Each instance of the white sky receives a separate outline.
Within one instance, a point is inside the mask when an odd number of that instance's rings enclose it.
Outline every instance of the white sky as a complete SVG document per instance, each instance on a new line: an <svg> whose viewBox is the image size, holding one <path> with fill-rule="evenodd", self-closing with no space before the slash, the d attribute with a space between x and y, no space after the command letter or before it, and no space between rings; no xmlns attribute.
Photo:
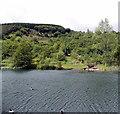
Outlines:
<svg viewBox="0 0 120 114"><path fill-rule="evenodd" d="M7 23L18 22L35 23L54 24L60 25L66 28L69 28L74 30L78 30L85 31L89 28L92 32L98 25L98 24L101 20L102 19L108 18L110 25L112 25L114 30L118 31L118 1L120 0L0 0L0 23Z"/></svg>

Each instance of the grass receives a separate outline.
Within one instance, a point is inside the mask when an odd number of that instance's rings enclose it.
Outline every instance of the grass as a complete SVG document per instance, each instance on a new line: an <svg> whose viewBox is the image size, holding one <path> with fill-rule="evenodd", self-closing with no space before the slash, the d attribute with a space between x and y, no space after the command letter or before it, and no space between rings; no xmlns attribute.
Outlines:
<svg viewBox="0 0 120 114"><path fill-rule="evenodd" d="M106 66L102 64L98 65L95 66L99 68L103 71L118 71L117 70L118 66ZM113 69L110 68L113 67ZM115 70L114 69L115 67Z"/></svg>
<svg viewBox="0 0 120 114"><path fill-rule="evenodd" d="M76 65L72 64L64 64L61 66L65 69L80 69L87 68L87 66L86 65L74 64Z"/></svg>
<svg viewBox="0 0 120 114"><path fill-rule="evenodd" d="M76 60L70 57L65 58L68 59L66 60L68 61L61 66L65 69L80 69L87 68L87 66L85 64L81 63L77 63Z"/></svg>

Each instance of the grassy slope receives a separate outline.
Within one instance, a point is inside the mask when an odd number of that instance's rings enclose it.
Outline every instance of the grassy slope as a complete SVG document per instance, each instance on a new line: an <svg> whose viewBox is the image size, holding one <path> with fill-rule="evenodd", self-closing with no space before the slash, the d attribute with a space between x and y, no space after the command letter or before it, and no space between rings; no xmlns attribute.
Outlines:
<svg viewBox="0 0 120 114"><path fill-rule="evenodd" d="M71 68L76 69L81 69L86 68L88 67L84 64L80 63L76 63L76 60L70 57L67 57L67 62L61 66L66 69L73 69Z"/></svg>

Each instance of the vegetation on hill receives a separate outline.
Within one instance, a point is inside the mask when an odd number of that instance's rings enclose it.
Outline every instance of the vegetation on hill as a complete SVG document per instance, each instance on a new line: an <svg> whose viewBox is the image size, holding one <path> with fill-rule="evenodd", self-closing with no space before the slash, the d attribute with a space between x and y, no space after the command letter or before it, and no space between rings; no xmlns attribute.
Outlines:
<svg viewBox="0 0 120 114"><path fill-rule="evenodd" d="M81 69L87 67L88 62L90 64L109 66L114 66L118 65L118 58L120 50L118 42L118 36L119 32L113 31L107 19L103 20L102 19L95 31L96 32L89 31L89 29L88 28L87 32L78 31L74 31L68 28L66 29L63 27L58 25L46 24L38 24L20 23L2 24L2 34L0 34L1 41L0 42L2 42L2 61L1 66L6 66L20 68L27 68L48 69L67 69L76 68Z"/></svg>

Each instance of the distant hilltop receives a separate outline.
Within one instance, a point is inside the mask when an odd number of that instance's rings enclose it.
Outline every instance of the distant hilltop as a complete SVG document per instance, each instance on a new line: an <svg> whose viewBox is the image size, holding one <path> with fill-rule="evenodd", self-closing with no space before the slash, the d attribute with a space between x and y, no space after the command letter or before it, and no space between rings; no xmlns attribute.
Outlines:
<svg viewBox="0 0 120 114"><path fill-rule="evenodd" d="M65 34L67 32L69 33L71 30L69 28L65 29L65 28L59 25L49 24L41 24L25 23L4 23L6 24L1 24L2 26L2 34L4 35L8 35L12 33L17 32L19 29L19 33L21 33L17 35L21 35L25 34L26 35L31 33L35 33L39 32L39 36L41 33L41 37L43 34L43 36L48 37L55 37L61 34Z"/></svg>

